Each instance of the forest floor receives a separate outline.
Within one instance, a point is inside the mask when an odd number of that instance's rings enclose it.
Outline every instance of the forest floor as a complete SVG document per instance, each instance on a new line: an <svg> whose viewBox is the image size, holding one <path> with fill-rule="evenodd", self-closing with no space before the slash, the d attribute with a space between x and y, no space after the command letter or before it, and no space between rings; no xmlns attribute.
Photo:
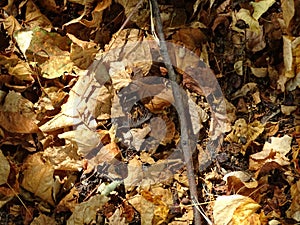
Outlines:
<svg viewBox="0 0 300 225"><path fill-rule="evenodd" d="M163 43L159 31L156 12L148 1L138 0L11 0L0 2L0 164L0 224L58 224L170 224L174 225L195 224L238 225L271 224L300 224L300 168L299 164L300 136L300 2L292 0L199 0L195 1L159 0L158 5L168 52L162 55ZM201 215L201 221L194 222L195 212ZM172 80L171 73L174 68L176 79ZM168 57L172 65L168 67Z"/></svg>

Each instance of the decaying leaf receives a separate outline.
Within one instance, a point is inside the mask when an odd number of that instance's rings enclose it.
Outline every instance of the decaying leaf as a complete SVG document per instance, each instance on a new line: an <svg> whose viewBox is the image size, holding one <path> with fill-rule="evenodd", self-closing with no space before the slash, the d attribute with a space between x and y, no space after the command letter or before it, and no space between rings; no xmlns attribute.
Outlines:
<svg viewBox="0 0 300 225"><path fill-rule="evenodd" d="M214 221L216 225L233 225L242 224L246 225L255 224L266 224L265 221L261 220L260 215L255 212L260 208L260 205L250 198L240 195L231 195L229 196L220 196L216 199L213 211Z"/></svg>
<svg viewBox="0 0 300 225"><path fill-rule="evenodd" d="M142 224L161 224L165 222L167 218L169 210L169 205L173 204L172 194L170 190L164 189L160 187L153 187L150 191L142 190L141 195L137 195L131 199L130 198L129 203L133 205L134 207L141 215Z"/></svg>
<svg viewBox="0 0 300 225"><path fill-rule="evenodd" d="M237 20L241 20L245 21L245 23L249 25L249 28L251 31L257 33L258 35L261 31L259 24L259 22L250 15L250 11L246 9L242 8L241 8L235 16L234 20L239 21Z"/></svg>
<svg viewBox="0 0 300 225"><path fill-rule="evenodd" d="M43 14L41 12L38 7L37 7L33 1L29 0L28 2L27 0L26 7L25 22L33 28L34 27L38 26L46 28L51 28L52 26L52 24L50 20Z"/></svg>
<svg viewBox="0 0 300 225"><path fill-rule="evenodd" d="M291 192L292 202L289 208L286 213L288 218L292 218L298 222L300 222L300 181L297 181L296 183L291 186Z"/></svg>
<svg viewBox="0 0 300 225"><path fill-rule="evenodd" d="M38 225L43 224L52 225L56 225L55 219L54 219L43 214L41 214L33 220L30 225Z"/></svg>
<svg viewBox="0 0 300 225"><path fill-rule="evenodd" d="M44 162L39 153L29 156L23 165L23 179L21 185L23 188L33 193L34 195L39 197L50 204L54 206L53 193L53 189L55 185L55 182L53 177L54 173L54 169L52 165L48 162Z"/></svg>
<svg viewBox="0 0 300 225"><path fill-rule="evenodd" d="M254 19L258 20L261 16L262 15L275 3L275 0L261 0L263 1L256 2L252 2L250 3L252 6L254 10L253 14L252 15Z"/></svg>
<svg viewBox="0 0 300 225"><path fill-rule="evenodd" d="M19 23L13 16L10 16L6 18L3 22L4 27L7 31L10 36L13 36L14 32L15 32L21 29L21 25Z"/></svg>
<svg viewBox="0 0 300 225"><path fill-rule="evenodd" d="M241 153L245 154L245 152L249 145L264 131L264 127L259 121L255 121L249 124L246 123L245 119L237 119L235 123L230 134L227 135L225 139L227 141L238 143L242 143L243 144L243 148L241 149Z"/></svg>
<svg viewBox="0 0 300 225"><path fill-rule="evenodd" d="M69 131L58 135L59 138L68 140L72 142L77 148L77 154L81 156L85 156L89 154L89 152L95 148L97 148L100 142L100 139L97 133L91 130L87 129L76 129L78 130Z"/></svg>
<svg viewBox="0 0 300 225"><path fill-rule="evenodd" d="M164 117L156 117L152 119L151 119L150 123L151 131L149 135L160 141L161 145L165 145L172 142L173 139L175 134L175 126L174 122L170 120L167 116L162 116Z"/></svg>
<svg viewBox="0 0 300 225"><path fill-rule="evenodd" d="M38 132L38 127L35 121L35 114L33 110L33 103L25 98L19 93L13 92L15 91L10 91L6 96L3 106L0 107L0 125L6 130L12 133L33 133Z"/></svg>
<svg viewBox="0 0 300 225"><path fill-rule="evenodd" d="M96 218L97 211L102 209L104 205L109 199L108 197L101 195L96 195L91 197L88 201L84 202L81 203L76 206L73 213L67 221L67 225L76 225L89 224L93 222Z"/></svg>
<svg viewBox="0 0 300 225"><path fill-rule="evenodd" d="M10 165L8 161L4 155L3 154L1 150L0 151L0 161L1 165L0 172L0 185L5 184L7 181L8 177L10 173Z"/></svg>
<svg viewBox="0 0 300 225"><path fill-rule="evenodd" d="M291 142L292 138L287 135L284 136L280 138L272 137L271 138L271 143L267 142L265 144L262 151L251 155L250 157L249 164L249 169L257 171L256 175L261 174L265 174L269 172L269 171L273 169L282 167L290 164L290 160L286 157L286 155L291 149Z"/></svg>
<svg viewBox="0 0 300 225"><path fill-rule="evenodd" d="M289 27L290 22L292 19L295 13L295 11L294 0L281 0L281 4L283 17L286 27Z"/></svg>
<svg viewBox="0 0 300 225"><path fill-rule="evenodd" d="M82 169L83 167L83 163L80 156L77 153L77 147L69 143L64 146L55 146L46 148L43 153L43 158L44 158L51 162L51 163L57 171L58 170L78 171Z"/></svg>

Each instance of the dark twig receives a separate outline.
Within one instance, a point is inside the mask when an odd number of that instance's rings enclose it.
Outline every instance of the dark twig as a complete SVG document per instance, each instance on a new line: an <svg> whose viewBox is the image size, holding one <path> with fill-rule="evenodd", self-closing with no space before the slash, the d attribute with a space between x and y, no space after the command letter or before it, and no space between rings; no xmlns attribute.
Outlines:
<svg viewBox="0 0 300 225"><path fill-rule="evenodd" d="M186 107L187 101L184 101L182 95L179 90L178 85L172 85L172 90L175 101L175 105L179 115L181 131L181 138L180 142L183 153L185 164L186 164L188 180L190 189L190 193L192 202L198 202L197 192L197 188L196 183L194 177L193 165L192 156L192 150L189 135L188 129L191 128L191 122L190 115ZM164 61L166 67L168 71L168 74L172 84L176 82L176 75L173 68L170 57L168 53L167 45L165 39L159 10L157 0L150 0L152 7L153 16L155 21L156 29L158 35L160 47L160 51ZM195 206L194 209L194 225L201 225L201 218L200 213Z"/></svg>

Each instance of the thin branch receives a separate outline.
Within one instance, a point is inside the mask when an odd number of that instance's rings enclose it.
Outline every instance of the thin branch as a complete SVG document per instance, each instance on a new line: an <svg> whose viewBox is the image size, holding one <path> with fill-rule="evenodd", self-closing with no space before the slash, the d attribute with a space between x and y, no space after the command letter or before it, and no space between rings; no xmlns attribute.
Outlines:
<svg viewBox="0 0 300 225"><path fill-rule="evenodd" d="M192 152L188 129L191 128L191 120L190 115L188 111L188 106L186 109L185 105L188 101L184 101L179 89L178 86L173 84L176 80L176 75L174 71L168 51L167 46L164 35L163 30L158 4L156 0L150 0L151 5L154 19L156 23L156 28L159 40L160 52L163 58L166 67L168 71L168 74L172 84L172 90L175 101L175 105L179 116L180 121L181 133L181 138L180 142L183 153L185 164L186 164L188 180L190 189L190 193L192 202L198 202L197 192L197 188L194 176L192 156ZM194 225L201 225L201 216L199 212L195 206L194 209Z"/></svg>

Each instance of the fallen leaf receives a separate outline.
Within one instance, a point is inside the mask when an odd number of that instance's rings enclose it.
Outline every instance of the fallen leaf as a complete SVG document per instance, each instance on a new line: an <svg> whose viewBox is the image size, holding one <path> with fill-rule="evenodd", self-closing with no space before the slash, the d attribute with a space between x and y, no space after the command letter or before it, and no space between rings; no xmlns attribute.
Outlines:
<svg viewBox="0 0 300 225"><path fill-rule="evenodd" d="M89 224L93 222L96 218L98 210L101 210L104 205L108 202L109 198L105 196L101 195L96 195L91 197L88 201L84 202L81 203L76 206L75 207L74 211L67 221L67 225L76 225Z"/></svg>
<svg viewBox="0 0 300 225"><path fill-rule="evenodd" d="M141 217L141 224L146 225L150 225L154 224L152 222L154 218L154 213L155 207L154 203L151 202L147 200L141 195L136 195L127 201L140 213Z"/></svg>
<svg viewBox="0 0 300 225"><path fill-rule="evenodd" d="M34 218L34 220L29 224L32 225L37 225L44 224L51 225L55 225L57 224L54 218L46 216L47 215L41 214L38 217Z"/></svg>
<svg viewBox="0 0 300 225"><path fill-rule="evenodd" d="M43 14L41 12L38 8L34 3L34 2L30 0L26 2L26 6L25 23L28 25L32 28L38 26L46 28L52 28L52 24L50 20Z"/></svg>
<svg viewBox="0 0 300 225"><path fill-rule="evenodd" d="M26 160L23 165L23 172L22 170L23 178L21 184L22 187L28 191L32 192L34 195L39 197L50 204L54 205L53 195L53 190L55 183L53 176L54 176L54 169L51 164L42 160L40 152L30 156Z"/></svg>
<svg viewBox="0 0 300 225"><path fill-rule="evenodd" d="M243 224L255 224L251 223L254 217L259 220L259 215L255 213L261 206L251 199L251 198L239 195L231 195L229 196L219 196L216 200L214 205L213 212L214 221L216 225L226 225L233 224L231 225ZM258 222L256 224L263 224Z"/></svg>
<svg viewBox="0 0 300 225"><path fill-rule="evenodd" d="M254 10L253 14L252 15L255 20L258 20L261 16L263 14L275 3L275 0L262 0L258 2L250 2L250 3L252 6Z"/></svg>
<svg viewBox="0 0 300 225"><path fill-rule="evenodd" d="M78 130L69 131L58 135L59 138L68 140L72 142L76 147L77 145L77 152L79 156L86 156L95 148L97 148L100 143L100 139L97 133L96 132L89 129L76 129Z"/></svg>
<svg viewBox="0 0 300 225"><path fill-rule="evenodd" d="M286 27L289 27L291 21L295 13L295 7L294 0L281 0L281 4L283 17Z"/></svg>
<svg viewBox="0 0 300 225"><path fill-rule="evenodd" d="M300 222L300 187L300 181L297 181L295 184L291 185L291 194L292 202L289 208L286 212L286 214L288 218L292 218L298 222Z"/></svg>
<svg viewBox="0 0 300 225"><path fill-rule="evenodd" d="M0 161L1 165L0 172L0 185L7 183L10 172L10 165L7 159L3 154L1 150L0 151Z"/></svg>
<svg viewBox="0 0 300 225"><path fill-rule="evenodd" d="M245 155L246 150L251 143L264 131L264 127L259 121L255 121L249 124L246 123L245 119L237 119L232 129L231 133L228 134L225 139L227 141L238 143L242 143L243 145L243 149L241 149L241 153Z"/></svg>
<svg viewBox="0 0 300 225"><path fill-rule="evenodd" d="M242 8L236 13L235 18L236 21L241 20L245 21L245 23L249 25L249 29L253 32L257 34L259 34L261 31L259 24L259 22L254 18L250 15L250 11L246 9Z"/></svg>

